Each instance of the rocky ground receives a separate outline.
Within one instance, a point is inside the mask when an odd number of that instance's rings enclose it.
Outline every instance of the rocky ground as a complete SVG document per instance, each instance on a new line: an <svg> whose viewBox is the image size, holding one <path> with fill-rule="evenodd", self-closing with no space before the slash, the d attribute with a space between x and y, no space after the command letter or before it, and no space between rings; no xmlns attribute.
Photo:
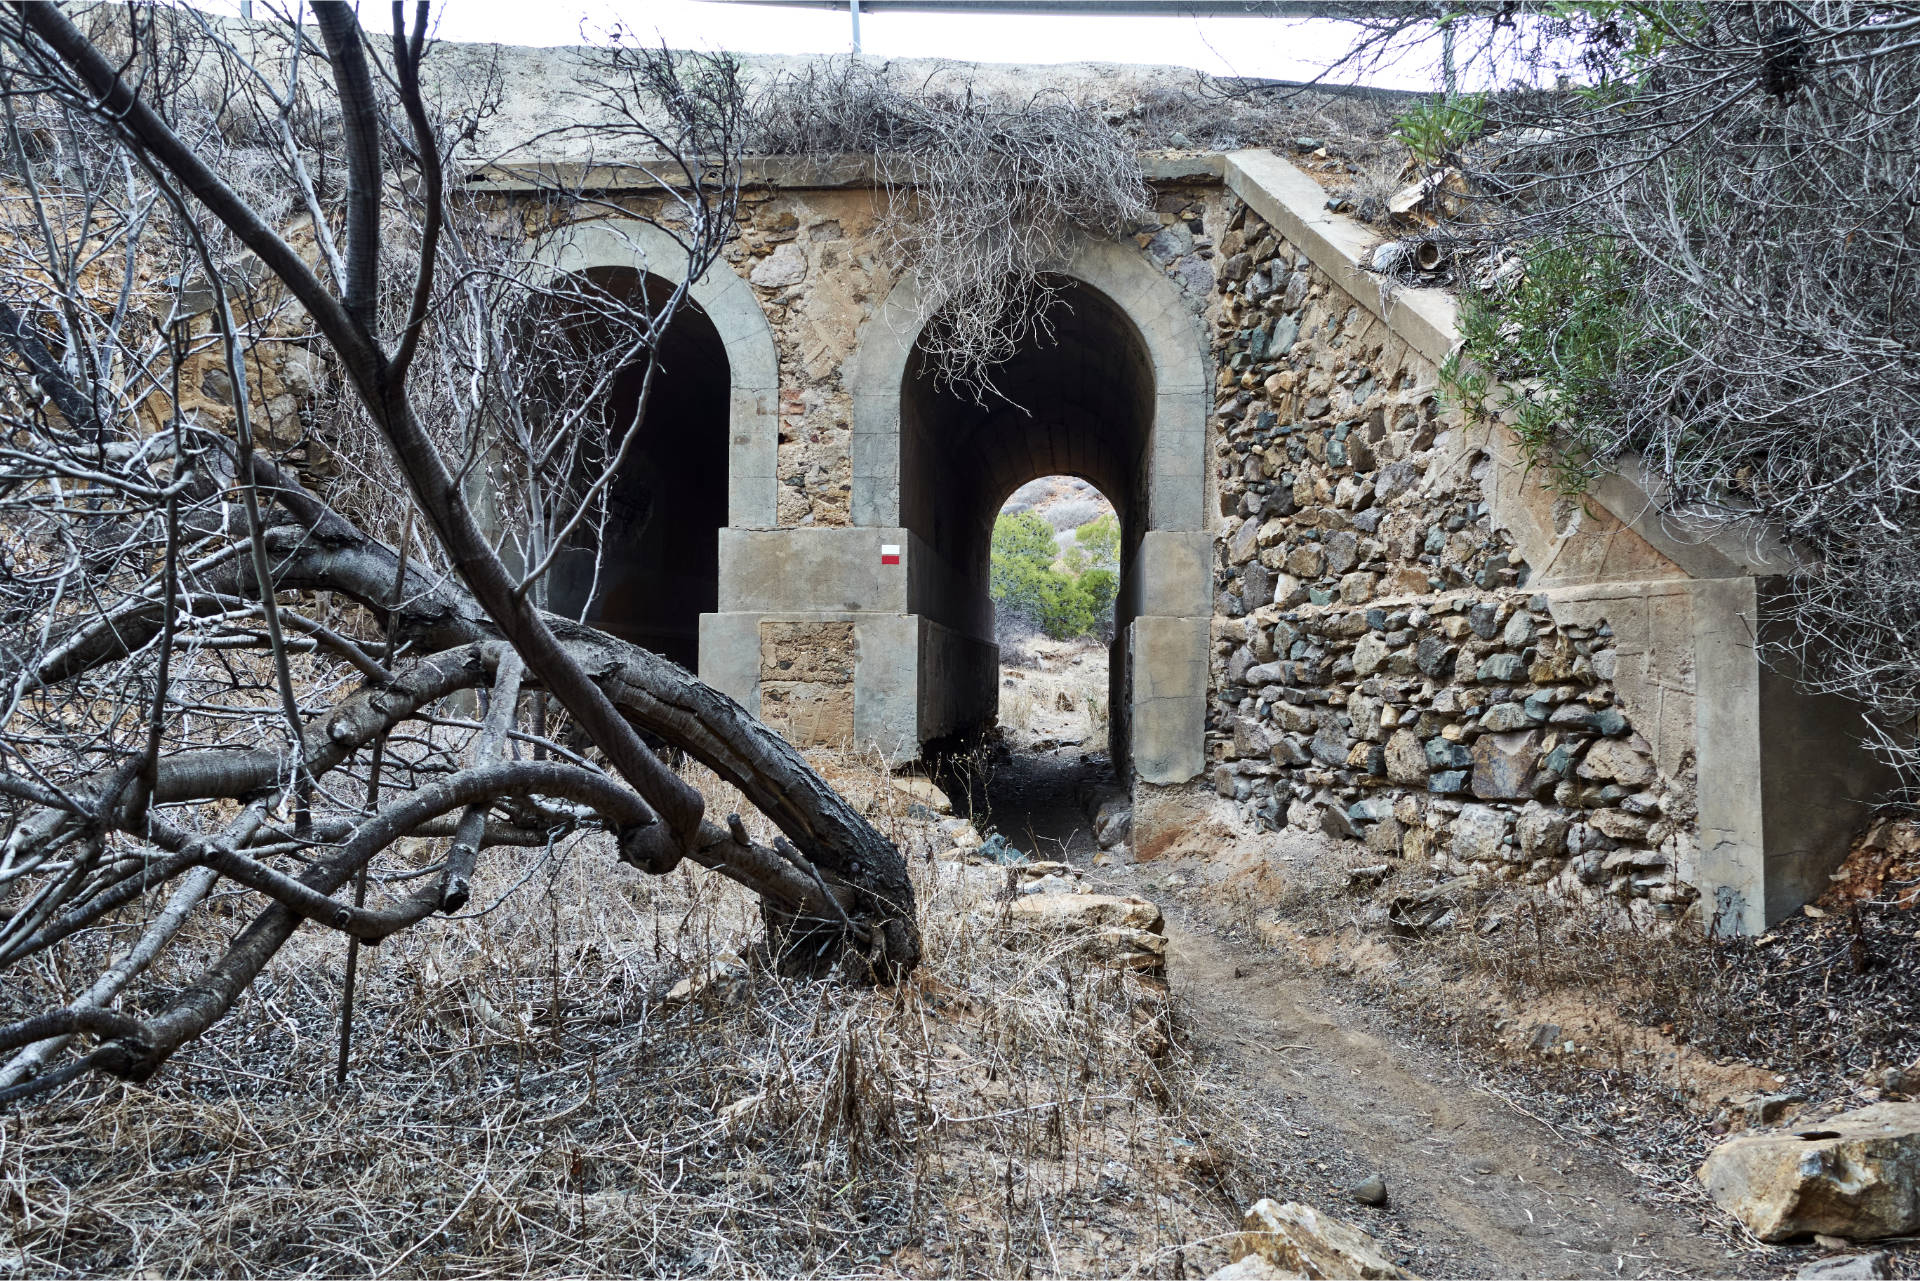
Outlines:
<svg viewBox="0 0 1920 1281"><path fill-rule="evenodd" d="M1920 1254L1909 1240L1866 1249L1838 1240L1766 1246L1712 1204L1693 1176L1699 1161L1728 1133L1755 1123L1819 1118L1887 1096L1886 1066L1919 1055L1913 974L1920 972L1911 841L1895 829L1866 842L1823 909L1783 924L1764 940L1714 946L1682 940L1579 936L1572 917L1510 893L1449 891L1463 946L1395 929L1388 916L1421 896L1407 867L1361 867L1322 837L1242 833L1225 805L1163 859L1143 864L1098 846L1088 814L1115 785L1107 761L1072 748L1003 753L988 780L981 819L1046 857L1071 860L1105 889L1153 898L1166 911L1171 992L1194 1063L1242 1123L1241 1165L1275 1197L1318 1205L1365 1227L1418 1274L1439 1276L1792 1275L1887 1250L1874 1275L1920 1276ZM1363 1206L1353 1193L1378 1175L1387 1203Z"/></svg>
<svg viewBox="0 0 1920 1281"><path fill-rule="evenodd" d="M1176 1275L1219 1268L1238 1209L1260 1195L1217 1150L1234 1125L1172 1037L1158 955L1133 923L1124 950L1065 930L1017 889L1032 873L961 853L935 791L862 762L820 753L815 764L909 855L923 913L924 963L900 989L777 976L755 953L764 932L756 906L730 882L689 866L663 878L634 873L593 839L489 859L468 914L402 934L361 955L353 1053L345 1085L334 1082L342 953L337 935L300 934L229 1017L143 1086L94 1080L0 1118L0 1277L263 1275ZM227 894L193 946L214 948L255 909L244 894ZM743 808L739 796L694 770L716 813ZM1158 916L1150 904L1126 904L1130 921Z"/></svg>
<svg viewBox="0 0 1920 1281"><path fill-rule="evenodd" d="M1724 957L1704 992L1755 1007L1713 1039L1702 1009L1655 1003L1675 985L1653 973L1637 995L1621 973L1665 954L1700 973L1705 953L1572 937L1498 893L1450 900L1459 927L1428 936L1392 932L1393 903L1422 899L1410 868L1378 877L1317 836L1248 836L1224 802L1160 860L1136 864L1126 853L1120 791L1101 742L1104 650L1044 644L1005 677L1033 714L951 780L965 822L931 785L823 753L818 765L910 854L925 912L927 964L901 991L776 977L755 959L758 914L731 885L696 870L644 878L587 842L494 867L472 913L363 954L353 1067L344 1088L333 1083L341 951L333 937L303 936L249 994L242 1009L145 1087L95 1082L0 1121L0 1276L335 1272L444 1276L530 1272L863 1275L1206 1275L1227 1264L1242 1213L1313 1206L1369 1232L1383 1265L1421 1276L1791 1276L1850 1247L1763 1245L1716 1211L1691 1177L1704 1152L1748 1119L1816 1118L1887 1093L1882 1063L1913 1046L1914 841L1894 829L1866 843L1824 907ZM248 910L236 894L203 940L211 948ZM1920 1276L1912 1243L1892 1244L1886 1273ZM740 804L708 779L717 812ZM1065 928L1091 909L1096 929Z"/></svg>

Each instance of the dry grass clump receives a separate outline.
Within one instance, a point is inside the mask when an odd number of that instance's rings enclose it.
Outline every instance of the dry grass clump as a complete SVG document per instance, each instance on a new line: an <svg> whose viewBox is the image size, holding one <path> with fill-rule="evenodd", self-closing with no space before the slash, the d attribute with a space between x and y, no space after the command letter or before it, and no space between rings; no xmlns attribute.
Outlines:
<svg viewBox="0 0 1920 1281"><path fill-rule="evenodd" d="M915 859L927 960L899 990L777 978L752 959L758 910L734 884L695 868L652 879L619 864L595 837L499 860L467 917L398 936L361 956L353 1070L344 1090L332 1083L344 945L312 931L295 938L231 1016L144 1086L92 1081L0 1122L0 1192L11 1231L0 1247L0 1270L46 1277L81 1273L470 1275L507 1273L784 1274L1161 1273L1214 1258L1204 1240L1229 1226L1219 1184L1230 1163L1203 1135L1222 1122L1185 1111L1205 1091L1190 1084L1163 988L1087 954L1080 939L1021 936L1006 917L1001 872L927 858L940 840L880 774L839 763L839 782L864 778L866 809ZM210 950L256 907L237 894L197 947ZM740 805L709 777L702 785L717 813Z"/></svg>

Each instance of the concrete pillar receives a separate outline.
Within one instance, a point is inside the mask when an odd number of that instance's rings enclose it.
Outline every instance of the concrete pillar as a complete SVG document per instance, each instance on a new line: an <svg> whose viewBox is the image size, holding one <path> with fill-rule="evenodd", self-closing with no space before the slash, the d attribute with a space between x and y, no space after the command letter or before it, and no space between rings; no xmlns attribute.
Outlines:
<svg viewBox="0 0 1920 1281"><path fill-rule="evenodd" d="M901 558L886 564L883 547L906 545L907 531L896 528L803 527L773 530L721 530L719 610L700 619L700 676L756 714L775 719L797 700L809 704L808 720L787 726L802 747L817 742L877 748L896 764L918 755L924 620L907 610L907 567ZM787 641L849 652L801 654L802 670L783 670L792 659L782 650ZM780 696L780 708L765 706L770 684Z"/></svg>
<svg viewBox="0 0 1920 1281"><path fill-rule="evenodd" d="M1809 696L1796 687L1790 675L1764 664L1757 642L1757 620L1775 580L1731 577L1567 587L1544 592L1556 621L1588 625L1607 622L1614 632L1615 694L1637 732L1647 739L1663 775L1677 781L1692 773L1700 841L1691 867L1679 870L1701 892L1703 925L1722 934L1758 934L1825 890L1827 874L1841 862L1874 797L1893 784L1893 774L1860 743L1861 709L1838 698Z"/></svg>

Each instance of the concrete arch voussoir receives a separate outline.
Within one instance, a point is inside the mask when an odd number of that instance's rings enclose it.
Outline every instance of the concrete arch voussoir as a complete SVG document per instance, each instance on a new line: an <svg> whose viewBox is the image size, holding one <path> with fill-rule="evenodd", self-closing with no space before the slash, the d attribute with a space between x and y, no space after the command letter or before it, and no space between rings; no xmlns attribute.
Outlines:
<svg viewBox="0 0 1920 1281"><path fill-rule="evenodd" d="M1205 429L1210 385L1205 337L1193 310L1177 285L1129 244L1088 238L1081 241L1060 272L1089 286L1113 302L1135 328L1149 357L1155 384L1154 440L1147 520L1149 530L1195 532L1204 530ZM843 368L844 384L852 399L852 519L856 525L890 527L900 524L900 396L906 369L923 323L921 285L913 272L907 272L860 329L854 353Z"/></svg>
<svg viewBox="0 0 1920 1281"><path fill-rule="evenodd" d="M750 285L722 261L717 261L689 287L689 293L715 327L726 349L731 383L728 450L729 526L738 529L770 529L777 525L778 357L772 329ZM610 218L575 225L544 238L535 245L534 259L560 272L580 272L596 268L629 268L676 282L685 278L688 267L686 252L669 232L639 219Z"/></svg>

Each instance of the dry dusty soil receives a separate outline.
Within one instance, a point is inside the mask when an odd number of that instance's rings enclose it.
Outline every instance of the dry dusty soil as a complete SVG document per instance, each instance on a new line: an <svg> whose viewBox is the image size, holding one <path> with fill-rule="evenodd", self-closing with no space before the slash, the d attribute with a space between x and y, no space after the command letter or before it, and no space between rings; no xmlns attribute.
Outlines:
<svg viewBox="0 0 1920 1281"><path fill-rule="evenodd" d="M1543 1277L1780 1275L1780 1263L1766 1264L1725 1235L1701 1200L1659 1199L1607 1153L1471 1086L1444 1055L1345 994L1304 961L1232 937L1181 908L1156 866L1101 856L1086 829L1084 796L1109 776L1102 757L1064 748L1003 757L991 772L984 797L987 821L1037 858L1067 858L1114 892L1139 893L1160 903L1168 918L1170 982L1198 1068L1247 1124L1244 1159L1266 1169L1270 1195L1306 1201L1360 1224L1387 1243L1410 1270L1422 1276ZM1382 1209L1357 1204L1347 1190L1375 1172L1384 1178L1390 1200Z"/></svg>

